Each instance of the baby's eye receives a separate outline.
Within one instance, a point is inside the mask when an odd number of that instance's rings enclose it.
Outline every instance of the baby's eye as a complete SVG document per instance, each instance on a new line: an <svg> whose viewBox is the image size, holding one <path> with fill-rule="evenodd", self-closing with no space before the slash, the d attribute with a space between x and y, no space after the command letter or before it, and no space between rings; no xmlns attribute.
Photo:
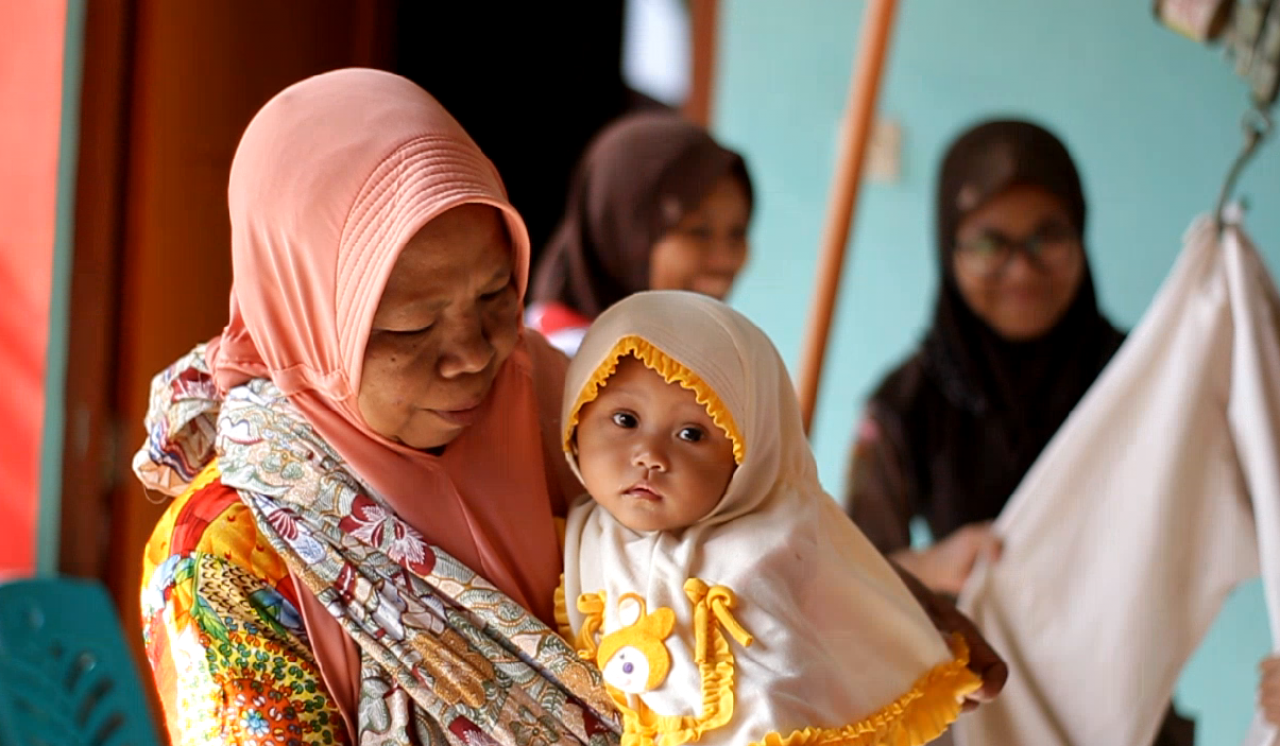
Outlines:
<svg viewBox="0 0 1280 746"><path fill-rule="evenodd" d="M678 434L679 438L686 441L695 443L700 441L705 437L705 433L701 428L693 427L687 427L680 430Z"/></svg>
<svg viewBox="0 0 1280 746"><path fill-rule="evenodd" d="M614 424L620 427L628 429L636 427L638 423L636 418L633 414L626 412L615 412L612 417Z"/></svg>

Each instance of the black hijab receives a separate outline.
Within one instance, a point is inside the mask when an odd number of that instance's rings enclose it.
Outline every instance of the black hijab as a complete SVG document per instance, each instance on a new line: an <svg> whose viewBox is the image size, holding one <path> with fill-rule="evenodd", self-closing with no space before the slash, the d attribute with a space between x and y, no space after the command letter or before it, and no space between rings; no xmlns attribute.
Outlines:
<svg viewBox="0 0 1280 746"><path fill-rule="evenodd" d="M937 187L936 237L942 280L930 330L916 356L886 380L871 401L872 412L901 434L907 450L904 465L915 479L915 510L926 517L939 538L967 523L994 518L1042 450L1123 341L1123 337L1100 312L1087 262L1079 290L1064 316L1048 333L1032 341L1015 342L1004 339L973 312L962 296L952 269L957 229L964 217L1013 185L1039 186L1062 200L1079 235L1085 235L1086 207L1078 172L1065 146L1045 128L1023 121L991 121L972 128L954 142L944 158Z"/></svg>

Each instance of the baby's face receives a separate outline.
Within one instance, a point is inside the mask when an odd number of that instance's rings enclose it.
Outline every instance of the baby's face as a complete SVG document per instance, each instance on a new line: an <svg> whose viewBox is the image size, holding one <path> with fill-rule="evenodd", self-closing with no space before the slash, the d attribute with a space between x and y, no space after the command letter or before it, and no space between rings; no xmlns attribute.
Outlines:
<svg viewBox="0 0 1280 746"><path fill-rule="evenodd" d="M716 426L693 392L667 381L632 356L621 359L616 371L600 390L596 399L582 408L576 435L579 467L589 494L627 528L640 531L674 530L690 526L709 513L724 495L735 469L732 441Z"/></svg>

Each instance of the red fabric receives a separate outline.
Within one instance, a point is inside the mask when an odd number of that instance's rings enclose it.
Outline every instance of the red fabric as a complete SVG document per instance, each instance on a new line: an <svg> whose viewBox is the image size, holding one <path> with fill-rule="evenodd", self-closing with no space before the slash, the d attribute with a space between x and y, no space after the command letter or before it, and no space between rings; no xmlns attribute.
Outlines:
<svg viewBox="0 0 1280 746"><path fill-rule="evenodd" d="M0 495L0 574L30 572L34 567L40 448L44 407L44 384L53 263L63 47L66 3L50 2L0 2L0 97L9 116L0 116L0 156L4 177L0 182L0 289L5 301L0 307L0 381L0 422L4 422L4 434L0 438L0 473L6 476L6 488Z"/></svg>
<svg viewBox="0 0 1280 746"><path fill-rule="evenodd" d="M548 336L567 329L578 329L590 327L590 320L574 311L567 306L558 302L537 303L532 309L528 317L529 326L544 335Z"/></svg>

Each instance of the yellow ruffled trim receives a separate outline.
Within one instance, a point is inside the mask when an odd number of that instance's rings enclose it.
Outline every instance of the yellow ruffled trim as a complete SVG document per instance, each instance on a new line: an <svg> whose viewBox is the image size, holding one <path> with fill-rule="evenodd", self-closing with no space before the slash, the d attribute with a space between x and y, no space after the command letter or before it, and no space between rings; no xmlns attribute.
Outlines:
<svg viewBox="0 0 1280 746"><path fill-rule="evenodd" d="M572 643L574 636L571 625L571 621L568 614L565 587L565 576L561 574L559 583L554 594L554 620L556 624L558 634L565 640Z"/></svg>
<svg viewBox="0 0 1280 746"><path fill-rule="evenodd" d="M584 616L582 627L572 639L576 646L579 657L584 660L596 661L598 649L596 637L602 628L605 604L605 591L595 593L581 594L577 600L578 611Z"/></svg>
<svg viewBox="0 0 1280 746"><path fill-rule="evenodd" d="M712 388L688 368L671 357L654 345L641 337L632 335L622 338L609 353L584 386L573 406L565 424L563 447L566 453L572 453L572 441L582 407L594 400L598 395L599 390L616 370L619 360L626 355L634 356L669 383L679 383L682 387L695 393L698 403L702 405L714 422L732 441L735 462L741 465L745 457L745 441L730 412Z"/></svg>
<svg viewBox="0 0 1280 746"><path fill-rule="evenodd" d="M772 733L751 746L921 746L941 736L960 714L963 698L981 687L981 678L968 669L969 651L962 637L955 635L952 641L955 660L936 667L922 677L909 692L871 716L859 722L840 728L808 728L794 731L788 736Z"/></svg>

